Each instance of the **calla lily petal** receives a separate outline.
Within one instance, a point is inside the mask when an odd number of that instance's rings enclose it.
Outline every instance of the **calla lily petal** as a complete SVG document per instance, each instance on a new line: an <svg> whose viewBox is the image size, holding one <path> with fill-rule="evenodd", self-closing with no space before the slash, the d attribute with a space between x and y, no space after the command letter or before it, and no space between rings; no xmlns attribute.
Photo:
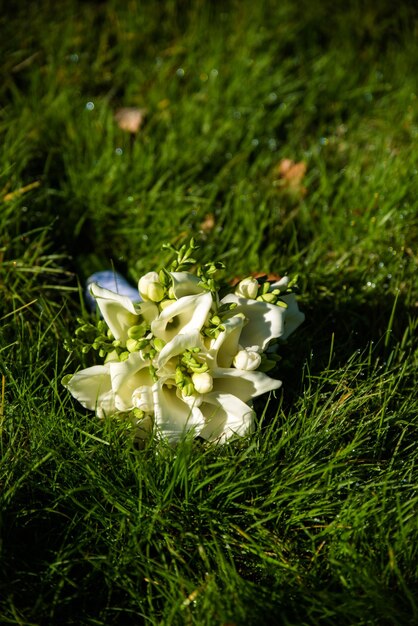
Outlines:
<svg viewBox="0 0 418 626"><path fill-rule="evenodd" d="M243 348L258 345L263 352L270 341L274 338L281 337L284 332L285 308L259 301L240 298L233 294L229 294L222 299L221 303L237 303L238 306L234 309L234 314L243 313L248 320L248 324L244 327L240 337L240 343Z"/></svg>
<svg viewBox="0 0 418 626"><path fill-rule="evenodd" d="M151 331L157 337L167 342L170 341L179 334L186 334L193 331L200 330L203 326L207 318L213 302L211 292L207 292L195 295L185 296L163 309L158 318L151 323Z"/></svg>
<svg viewBox="0 0 418 626"><path fill-rule="evenodd" d="M115 397L115 404L117 409L121 411L130 411L135 405L133 395L134 391L139 387L147 385L152 385L153 383L149 370L150 360L144 360L139 352L135 352L130 354L127 360L120 362L113 362L109 364L112 387Z"/></svg>
<svg viewBox="0 0 418 626"><path fill-rule="evenodd" d="M214 383L213 387L214 391L221 393L230 393L238 397L241 401L246 402L258 396L281 387L282 381L271 378L262 372L256 371L241 370L233 368L224 369L222 368L216 368L211 372Z"/></svg>
<svg viewBox="0 0 418 626"><path fill-rule="evenodd" d="M173 282L172 290L176 300L185 296L198 294L204 292L203 286L200 286L201 280L198 276L189 272L169 272Z"/></svg>
<svg viewBox="0 0 418 626"><path fill-rule="evenodd" d="M280 279L270 284L270 291L275 290L273 289L285 290L289 284L290 280L288 276L285 276Z"/></svg>
<svg viewBox="0 0 418 626"><path fill-rule="evenodd" d="M254 412L248 405L232 394L226 393L212 393L205 395L205 401L200 408L206 420L206 424L199 434L202 438L219 443L224 443L229 440L236 437L244 436L252 432L254 428Z"/></svg>
<svg viewBox="0 0 418 626"><path fill-rule="evenodd" d="M241 316L236 315L224 321L223 323L224 329L211 344L209 351L209 355L219 367L230 367L234 358L239 350L241 332L245 324L245 319Z"/></svg>
<svg viewBox="0 0 418 626"><path fill-rule="evenodd" d="M139 318L139 307L134 304L128 296L124 296L101 287L95 283L91 283L90 290L96 300L101 313L106 323L110 329L115 339L126 342L128 335L128 331L130 327L136 324Z"/></svg>
<svg viewBox="0 0 418 626"><path fill-rule="evenodd" d="M305 318L305 316L299 309L297 304L295 295L293 293L282 297L282 299L287 305L285 319L284 332L281 338L286 339L301 325Z"/></svg>
<svg viewBox="0 0 418 626"><path fill-rule="evenodd" d="M180 334L174 337L170 342L165 345L159 354L157 364L159 368L163 367L170 359L183 353L185 350L197 347L203 349L202 339L199 330L195 330L188 333Z"/></svg>
<svg viewBox="0 0 418 626"><path fill-rule="evenodd" d="M148 301L142 302L139 306L139 310L141 315L146 322L150 323L158 316L159 312L158 307L155 303Z"/></svg>
<svg viewBox="0 0 418 626"><path fill-rule="evenodd" d="M98 416L111 415L115 413L116 409L109 371L109 364L104 364L91 367L81 370L74 374L64 385L83 407L95 411Z"/></svg>
<svg viewBox="0 0 418 626"><path fill-rule="evenodd" d="M203 416L200 410L197 406L190 406L185 402L178 398L175 386L168 386L159 381L153 386L154 402L154 417L155 423L161 434L171 442L178 442L188 431L193 430L196 437L198 435L205 424Z"/></svg>

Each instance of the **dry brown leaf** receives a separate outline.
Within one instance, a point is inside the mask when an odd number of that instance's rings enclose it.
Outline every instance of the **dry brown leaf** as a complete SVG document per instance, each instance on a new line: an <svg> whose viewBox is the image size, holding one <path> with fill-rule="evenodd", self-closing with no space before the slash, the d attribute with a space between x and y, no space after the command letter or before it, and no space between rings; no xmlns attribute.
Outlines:
<svg viewBox="0 0 418 626"><path fill-rule="evenodd" d="M294 162L293 160L285 158L281 160L275 168L274 173L276 180L277 178L276 185L304 196L308 190L301 184L305 176L307 168L306 163L302 162Z"/></svg>
<svg viewBox="0 0 418 626"><path fill-rule="evenodd" d="M281 276L277 274L273 273L257 272L253 272L249 275L256 279L261 278L266 278L267 281L271 282L275 282L281 279ZM229 283L233 286L237 285L244 277L240 276L242 277L236 277Z"/></svg>
<svg viewBox="0 0 418 626"><path fill-rule="evenodd" d="M117 110L115 114L115 119L119 127L123 130L130 133L135 134L139 131L140 128L143 124L146 113L146 109L142 109L134 107L124 107Z"/></svg>
<svg viewBox="0 0 418 626"><path fill-rule="evenodd" d="M209 214L205 215L204 219L201 224L200 227L201 230L206 233L212 231L215 226L215 218L213 213L207 213Z"/></svg>

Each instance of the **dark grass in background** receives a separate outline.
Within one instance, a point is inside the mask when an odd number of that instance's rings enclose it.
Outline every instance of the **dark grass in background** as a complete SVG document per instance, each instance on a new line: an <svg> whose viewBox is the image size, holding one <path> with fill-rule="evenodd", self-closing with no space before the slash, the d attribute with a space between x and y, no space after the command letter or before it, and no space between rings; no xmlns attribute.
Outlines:
<svg viewBox="0 0 418 626"><path fill-rule="evenodd" d="M0 624L287 624L415 624L417 620L417 304L418 24L414 3L312 2L64 2L18 3L5 7L0 18L2 81L0 87L0 365L2 374L0 489L1 509ZM307 321L283 347L277 375L285 381L283 391L256 404L260 424L254 437L218 449L187 440L174 451L155 441L145 452L135 452L121 424L100 422L74 402L60 385L61 376L76 369L79 359L62 349L83 307L76 283L96 269L116 267L132 279L168 261L160 246L164 241L181 242L193 234L201 241L201 259L222 258L233 277L260 270L300 275L301 303ZM147 108L146 122L134 138L117 127L113 114L121 105ZM302 187L292 191L281 182L276 167L285 157L307 165Z"/></svg>

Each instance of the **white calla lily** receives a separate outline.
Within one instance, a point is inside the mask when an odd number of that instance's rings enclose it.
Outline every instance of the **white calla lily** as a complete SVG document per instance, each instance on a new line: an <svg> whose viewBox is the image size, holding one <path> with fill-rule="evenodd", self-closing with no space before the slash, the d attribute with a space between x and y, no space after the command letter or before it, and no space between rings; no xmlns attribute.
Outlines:
<svg viewBox="0 0 418 626"><path fill-rule="evenodd" d="M229 294L222 299L221 303L236 303L237 307L234 310L234 314L243 313L248 321L241 334L240 339L240 343L243 348L258 345L261 351L265 350L269 342L274 338L281 337L284 332L284 322L286 313L286 309L282 307L264 302L255 300L249 300L237 297L235 294Z"/></svg>
<svg viewBox="0 0 418 626"><path fill-rule="evenodd" d="M145 413L149 415L154 413L154 399L152 390L152 386L148 384L149 385L142 385L135 389L132 395L132 399L134 407L140 409Z"/></svg>
<svg viewBox="0 0 418 626"><path fill-rule="evenodd" d="M173 443L178 441L188 432L192 430L197 437L205 424L204 418L199 407L194 404L188 403L179 398L177 394L177 388L173 385L166 384L161 379L153 385L154 409L154 422L161 435L167 438L169 442Z"/></svg>
<svg viewBox="0 0 418 626"><path fill-rule="evenodd" d="M134 399L134 392L139 388L145 386L151 386L153 383L149 369L150 361L144 359L139 352L134 352L129 355L127 360L119 362L113 362L109 364L112 388L115 396L115 406L120 411L129 411L136 406Z"/></svg>
<svg viewBox="0 0 418 626"><path fill-rule="evenodd" d="M106 415L113 415L116 411L115 398L111 383L110 370L110 363L102 365L98 365L81 370L76 373L68 380L63 383L73 396L84 407L90 410L95 411L98 417L103 417Z"/></svg>
<svg viewBox="0 0 418 626"><path fill-rule="evenodd" d="M299 309L297 304L295 295L292 293L285 296L282 296L282 300L287 304L285 319L284 330L282 337L283 339L287 339L303 322L305 318L305 316Z"/></svg>
<svg viewBox="0 0 418 626"><path fill-rule="evenodd" d="M101 287L95 283L90 284L90 292L95 298L100 311L105 321L112 333L115 339L126 343L129 328L138 322L140 308L132 302L128 296L124 296Z"/></svg>
<svg viewBox="0 0 418 626"><path fill-rule="evenodd" d="M240 338L242 330L247 321L243 315L235 315L227 319L222 323L224 330L219 333L218 337L211 342L208 353L215 365L221 367L231 367L233 360L240 348Z"/></svg>
<svg viewBox="0 0 418 626"><path fill-rule="evenodd" d="M271 350L278 346L277 338L285 339L304 321L293 294L280 295L288 290L289 279L285 277L274 283L261 286L255 278L249 277L239 283L234 292L219 300L215 275L222 264L214 263L201 266L197 275L187 271L149 272L139 280L138 288L142 301L136 304L128 297L101 287L96 283L91 283L90 290L96 300L105 323L99 322L97 329L88 321L76 330L76 340L85 352L94 347L105 360L104 364L82 370L62 382L81 404L101 417L116 415L130 421L134 429L134 436L141 445L154 429L173 444L189 433L215 443L223 443L252 432L254 428L253 398L280 388L282 383L257 369L274 363L268 359ZM192 240L189 247L182 246L170 268L187 269L195 246Z"/></svg>
<svg viewBox="0 0 418 626"><path fill-rule="evenodd" d="M256 371L241 370L234 368L217 368L211 371L213 379L213 390L217 393L229 393L239 398L244 402L246 402L258 396L281 387L282 383L280 380L274 379L262 372Z"/></svg>
<svg viewBox="0 0 418 626"><path fill-rule="evenodd" d="M200 431L199 436L207 440L218 443L225 443L234 438L248 435L254 430L254 411L244 402L234 395L227 393L209 393L204 397L205 402L201 404L200 409L205 419L205 426Z"/></svg>
<svg viewBox="0 0 418 626"><path fill-rule="evenodd" d="M166 365L168 361L190 349L197 347L203 349L202 339L199 330L195 330L188 333L180 334L176 336L163 347L159 354L157 359L158 373L160 376L164 376L164 372L160 369Z"/></svg>
<svg viewBox="0 0 418 626"><path fill-rule="evenodd" d="M278 289L282 291L286 290L290 281L289 277L288 276L284 276L277 281L271 283L270 286L270 291L273 291L274 289Z"/></svg>
<svg viewBox="0 0 418 626"><path fill-rule="evenodd" d="M200 331L207 319L213 302L212 296L210 292L205 291L204 293L182 297L169 306L163 309L159 316L151 324L151 332L157 337L168 343L170 341L179 334L186 334L193 331Z"/></svg>
<svg viewBox="0 0 418 626"><path fill-rule="evenodd" d="M201 279L197 276L189 272L169 272L173 283L171 288L172 294L177 300L185 296L198 294L204 292L204 289L201 285Z"/></svg>

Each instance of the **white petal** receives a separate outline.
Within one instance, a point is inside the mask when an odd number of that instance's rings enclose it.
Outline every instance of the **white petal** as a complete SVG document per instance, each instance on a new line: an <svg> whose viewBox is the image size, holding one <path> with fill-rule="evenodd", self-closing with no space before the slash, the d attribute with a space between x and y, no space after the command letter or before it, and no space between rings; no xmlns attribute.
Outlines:
<svg viewBox="0 0 418 626"><path fill-rule="evenodd" d="M115 414L116 410L109 371L109 364L105 364L91 367L81 370L72 376L70 380L64 385L77 400L86 408L90 410L95 410L99 417L103 417L104 414L109 415Z"/></svg>
<svg viewBox="0 0 418 626"><path fill-rule="evenodd" d="M91 283L90 290L96 300L101 313L107 325L116 339L125 342L128 337L127 333L130 326L136 324L139 318L138 312L139 308L131 301L129 297L121 295L101 287L95 283Z"/></svg>
<svg viewBox="0 0 418 626"><path fill-rule="evenodd" d="M158 356L157 364L159 368L163 367L170 359L183 353L185 350L197 347L203 349L202 339L199 331L197 330L191 332L177 335L163 347Z"/></svg>
<svg viewBox="0 0 418 626"><path fill-rule="evenodd" d="M245 403L233 395L226 393L217 393L213 392L204 396L204 402L200 407L206 421L206 425L200 432L200 436L205 439L219 443L224 443L233 438L246 435L252 432L254 428L254 411Z"/></svg>
<svg viewBox="0 0 418 626"><path fill-rule="evenodd" d="M211 292L205 292L205 293L183 297L164 309L160 314L158 318L153 321L151 325L151 331L157 337L167 342L180 333L185 334L202 328L207 318L213 302Z"/></svg>
<svg viewBox="0 0 418 626"><path fill-rule="evenodd" d="M285 290L289 284L290 280L288 276L285 276L280 279L270 284L270 291L275 290L273 289Z"/></svg>
<svg viewBox="0 0 418 626"><path fill-rule="evenodd" d="M153 383L149 370L150 361L142 358L139 352L135 352L130 354L127 360L120 362L113 362L109 364L112 387L115 397L115 405L121 411L128 411L135 407L133 395L134 391L139 387L148 385L151 387Z"/></svg>
<svg viewBox="0 0 418 626"><path fill-rule="evenodd" d="M218 367L230 367L235 356L239 350L241 332L246 321L240 316L233 316L222 323L225 329L225 330L220 333L216 339L211 344L209 351L209 355Z"/></svg>
<svg viewBox="0 0 418 626"><path fill-rule="evenodd" d="M187 403L178 398L176 392L177 390L175 386L170 387L158 381L153 387L154 397L154 416L155 424L160 433L171 442L179 441L188 431L193 430L196 437L204 425L204 419L200 410L197 406L190 407Z"/></svg>
<svg viewBox="0 0 418 626"><path fill-rule="evenodd" d="M148 302L143 302L139 305L139 309L140 313L145 320L150 323L158 316L159 312L158 306L154 302L146 301Z"/></svg>
<svg viewBox="0 0 418 626"><path fill-rule="evenodd" d="M244 402L270 391L280 388L283 381L271 378L262 372L256 371L239 370L234 368L215 368L211 373L214 383L214 391L221 393L229 393L239 398Z"/></svg>
<svg viewBox="0 0 418 626"><path fill-rule="evenodd" d="M287 309L283 309L286 313L285 317L284 332L281 338L285 339L298 328L299 325L304 321L305 317L304 313L300 311L297 304L295 295L293 293L286 296L283 296L282 299L287 305Z"/></svg>
<svg viewBox="0 0 418 626"><path fill-rule="evenodd" d="M204 290L199 284L202 280L197 276L189 272L170 272L171 277L173 282L172 289L176 299L179 299L185 296L198 294L204 292Z"/></svg>
<svg viewBox="0 0 418 626"><path fill-rule="evenodd" d="M259 301L243 299L238 297L234 294L229 294L222 299L221 303L229 303L234 302L239 305L234 309L234 314L242 312L248 320L248 324L243 329L240 338L240 344L244 348L258 345L264 351L271 339L281 337L284 333L285 308Z"/></svg>

